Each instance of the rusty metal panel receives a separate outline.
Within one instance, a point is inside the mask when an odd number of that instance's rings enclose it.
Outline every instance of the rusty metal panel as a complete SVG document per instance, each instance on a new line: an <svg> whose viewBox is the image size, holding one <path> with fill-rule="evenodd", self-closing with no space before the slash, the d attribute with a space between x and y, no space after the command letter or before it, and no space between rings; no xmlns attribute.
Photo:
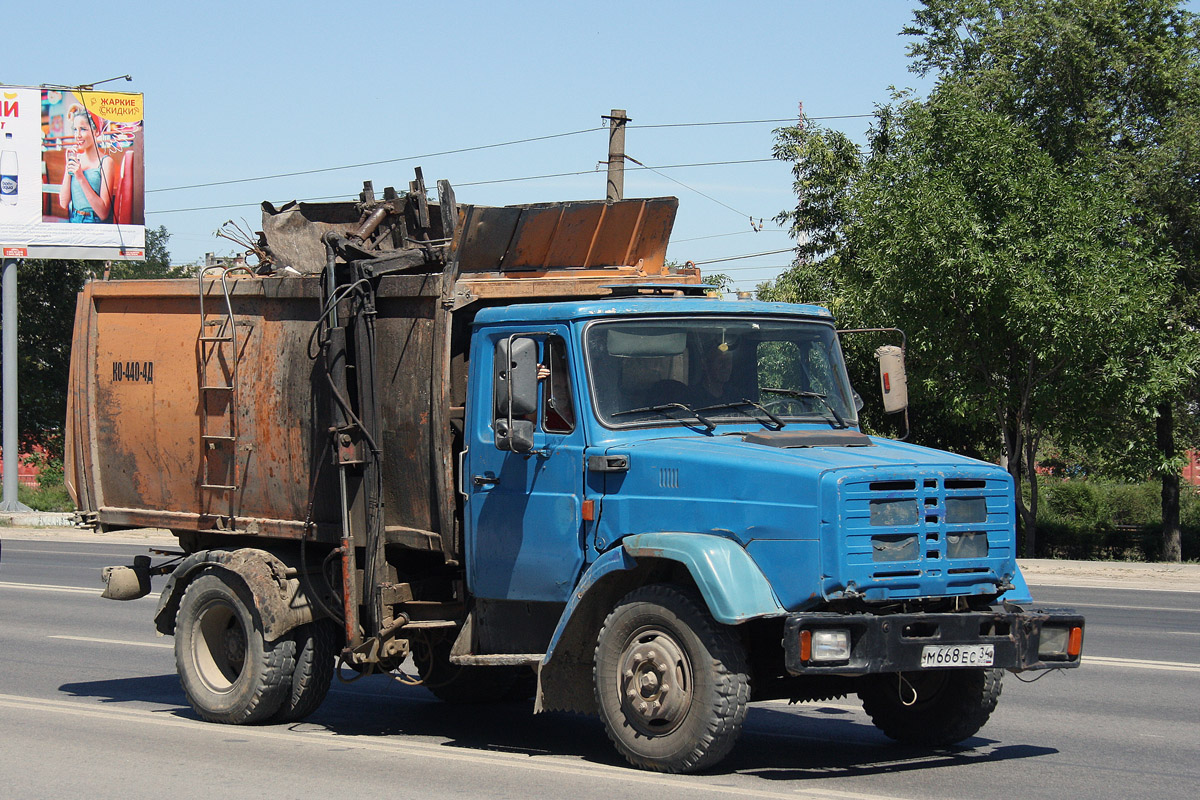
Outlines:
<svg viewBox="0 0 1200 800"><path fill-rule="evenodd" d="M312 481L317 474L313 520L322 531L339 523L335 470L327 449L330 401L323 371L309 356L309 342L320 311L319 278L262 279L246 277L232 280L231 303L239 325L237 394L230 399L201 392L199 299L194 281L120 281L90 284L81 296L72 374L70 473L83 508L98 511L102 525L158 524L177 530L240 530L287 538L298 536L308 511ZM434 356L433 325L443 287L441 276L394 276L381 281L376 321L385 459L386 524L435 531L440 522L431 462L435 438L444 435L431 421L431 388L447 368ZM202 490L203 450L201 413L237 415L236 490ZM208 372L217 381L233 376L228 358Z"/></svg>
<svg viewBox="0 0 1200 800"><path fill-rule="evenodd" d="M667 242L678 206L677 198L668 197L607 203L602 201L514 206L500 208L464 207L464 229L456 251L464 272L572 269L591 267L639 266L647 274L659 274L664 266Z"/></svg>
<svg viewBox="0 0 1200 800"><path fill-rule="evenodd" d="M92 467L92 454L94 443L94 430L91 423L96 418L92 412L90 388L94 376L88 366L88 355L91 351L91 334L93 323L93 305L89 283L78 296L73 331L73 346L69 367L64 453L64 483L78 510L86 515L96 510L98 504L93 494L93 485L89 477Z"/></svg>
<svg viewBox="0 0 1200 800"><path fill-rule="evenodd" d="M603 219L594 244L583 266L604 265L636 265L641 261L644 272L658 272L665 257L667 239L674 217L674 209L659 205L623 203L616 203L609 208ZM652 263L656 268L646 269Z"/></svg>
<svg viewBox="0 0 1200 800"><path fill-rule="evenodd" d="M379 298L377 327L378 369L384 465L383 495L386 525L437 531L436 492L431 471L432 439L435 435L431 417L431 376L435 370L433 344L436 297Z"/></svg>
<svg viewBox="0 0 1200 800"><path fill-rule="evenodd" d="M174 297L96 296L94 300L96 326L89 366L94 376L94 403L97 460L93 468L99 485L97 493L105 505L139 507L194 508L199 448L195 424L198 399L194 350L199 325L195 299L180 294Z"/></svg>
<svg viewBox="0 0 1200 800"><path fill-rule="evenodd" d="M588 255L602 226L602 222L608 207L605 203L565 204L559 209L547 210L529 210L524 217L523 224L517 231L505 268L510 269L525 267L581 267L586 265ZM535 255L543 237L535 222L539 216L555 216L557 211L556 225L540 262L532 262L528 257ZM531 252L529 244L535 245Z"/></svg>
<svg viewBox="0 0 1200 800"><path fill-rule="evenodd" d="M454 298L455 307L460 308L480 300L519 300L580 298L609 296L613 285L647 283L647 274L633 267L620 268L543 272L518 272L501 275L477 273L463 276L458 282ZM698 269L691 268L654 277L654 283L700 284L702 279Z"/></svg>
<svg viewBox="0 0 1200 800"><path fill-rule="evenodd" d="M457 256L461 272L485 272L499 270L522 214L522 207L501 207L463 206L463 225L457 246Z"/></svg>

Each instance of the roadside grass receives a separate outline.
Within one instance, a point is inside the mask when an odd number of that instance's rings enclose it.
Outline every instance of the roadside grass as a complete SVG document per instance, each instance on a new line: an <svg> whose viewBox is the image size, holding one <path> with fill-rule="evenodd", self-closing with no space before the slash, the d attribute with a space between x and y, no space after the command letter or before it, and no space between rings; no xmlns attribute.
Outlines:
<svg viewBox="0 0 1200 800"><path fill-rule="evenodd" d="M56 482L40 485L35 488L20 486L18 490L18 500L35 511L46 512L69 512L75 509L74 505L63 483Z"/></svg>

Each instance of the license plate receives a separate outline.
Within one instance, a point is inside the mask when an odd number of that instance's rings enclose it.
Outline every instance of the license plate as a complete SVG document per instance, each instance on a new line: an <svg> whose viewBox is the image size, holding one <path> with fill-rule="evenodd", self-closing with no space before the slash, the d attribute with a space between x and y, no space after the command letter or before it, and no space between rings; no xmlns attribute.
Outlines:
<svg viewBox="0 0 1200 800"><path fill-rule="evenodd" d="M983 645L928 645L922 648L921 668L954 667L991 667L994 662L994 646L990 644Z"/></svg>

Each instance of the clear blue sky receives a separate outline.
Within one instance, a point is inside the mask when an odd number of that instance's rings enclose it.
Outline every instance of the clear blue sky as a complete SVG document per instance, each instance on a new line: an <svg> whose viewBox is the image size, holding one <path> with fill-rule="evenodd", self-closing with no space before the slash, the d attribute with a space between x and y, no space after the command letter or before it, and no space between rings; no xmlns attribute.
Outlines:
<svg viewBox="0 0 1200 800"><path fill-rule="evenodd" d="M404 188L420 164L428 183L450 179L460 201L494 205L604 197L607 137L601 117L615 107L629 112L626 153L649 166L735 161L761 162L665 169L662 175L628 166L626 197L678 195L681 205L668 257L699 262L790 247L791 241L770 219L795 203L787 165L769 160L776 123L681 127L639 127L731 121L795 119L799 101L811 117L868 114L889 96L889 86L922 86L907 69L906 38L897 35L916 5L905 0L802 0L766 2L475 2L423 3L233 2L100 4L62 0L54 4L8 3L2 21L5 48L0 83L19 85L92 83L129 72L134 78L100 88L145 93L147 225L168 228L173 262L197 262L205 252L232 253L235 247L212 234L229 217L259 228L258 202L356 196L364 179ZM389 160L575 131L586 133L485 150L203 188L180 187ZM774 275L790 261L786 253L704 266L730 274L744 290ZM827 122L860 139L869 121L858 117ZM766 219L763 232L750 232L750 217ZM587 174L532 180L511 179L576 172Z"/></svg>

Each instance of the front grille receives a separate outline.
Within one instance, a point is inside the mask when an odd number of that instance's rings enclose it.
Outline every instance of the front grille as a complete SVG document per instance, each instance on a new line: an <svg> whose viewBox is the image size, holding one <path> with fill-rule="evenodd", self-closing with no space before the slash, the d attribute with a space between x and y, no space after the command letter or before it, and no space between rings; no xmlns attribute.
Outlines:
<svg viewBox="0 0 1200 800"><path fill-rule="evenodd" d="M861 592L870 587L886 587L888 597L927 596L987 591L997 583L1007 561L1013 557L1011 485L1006 476L990 471L986 476L931 474L898 479L843 478L839 488L839 529L834 533L840 541L843 572L838 583Z"/></svg>

